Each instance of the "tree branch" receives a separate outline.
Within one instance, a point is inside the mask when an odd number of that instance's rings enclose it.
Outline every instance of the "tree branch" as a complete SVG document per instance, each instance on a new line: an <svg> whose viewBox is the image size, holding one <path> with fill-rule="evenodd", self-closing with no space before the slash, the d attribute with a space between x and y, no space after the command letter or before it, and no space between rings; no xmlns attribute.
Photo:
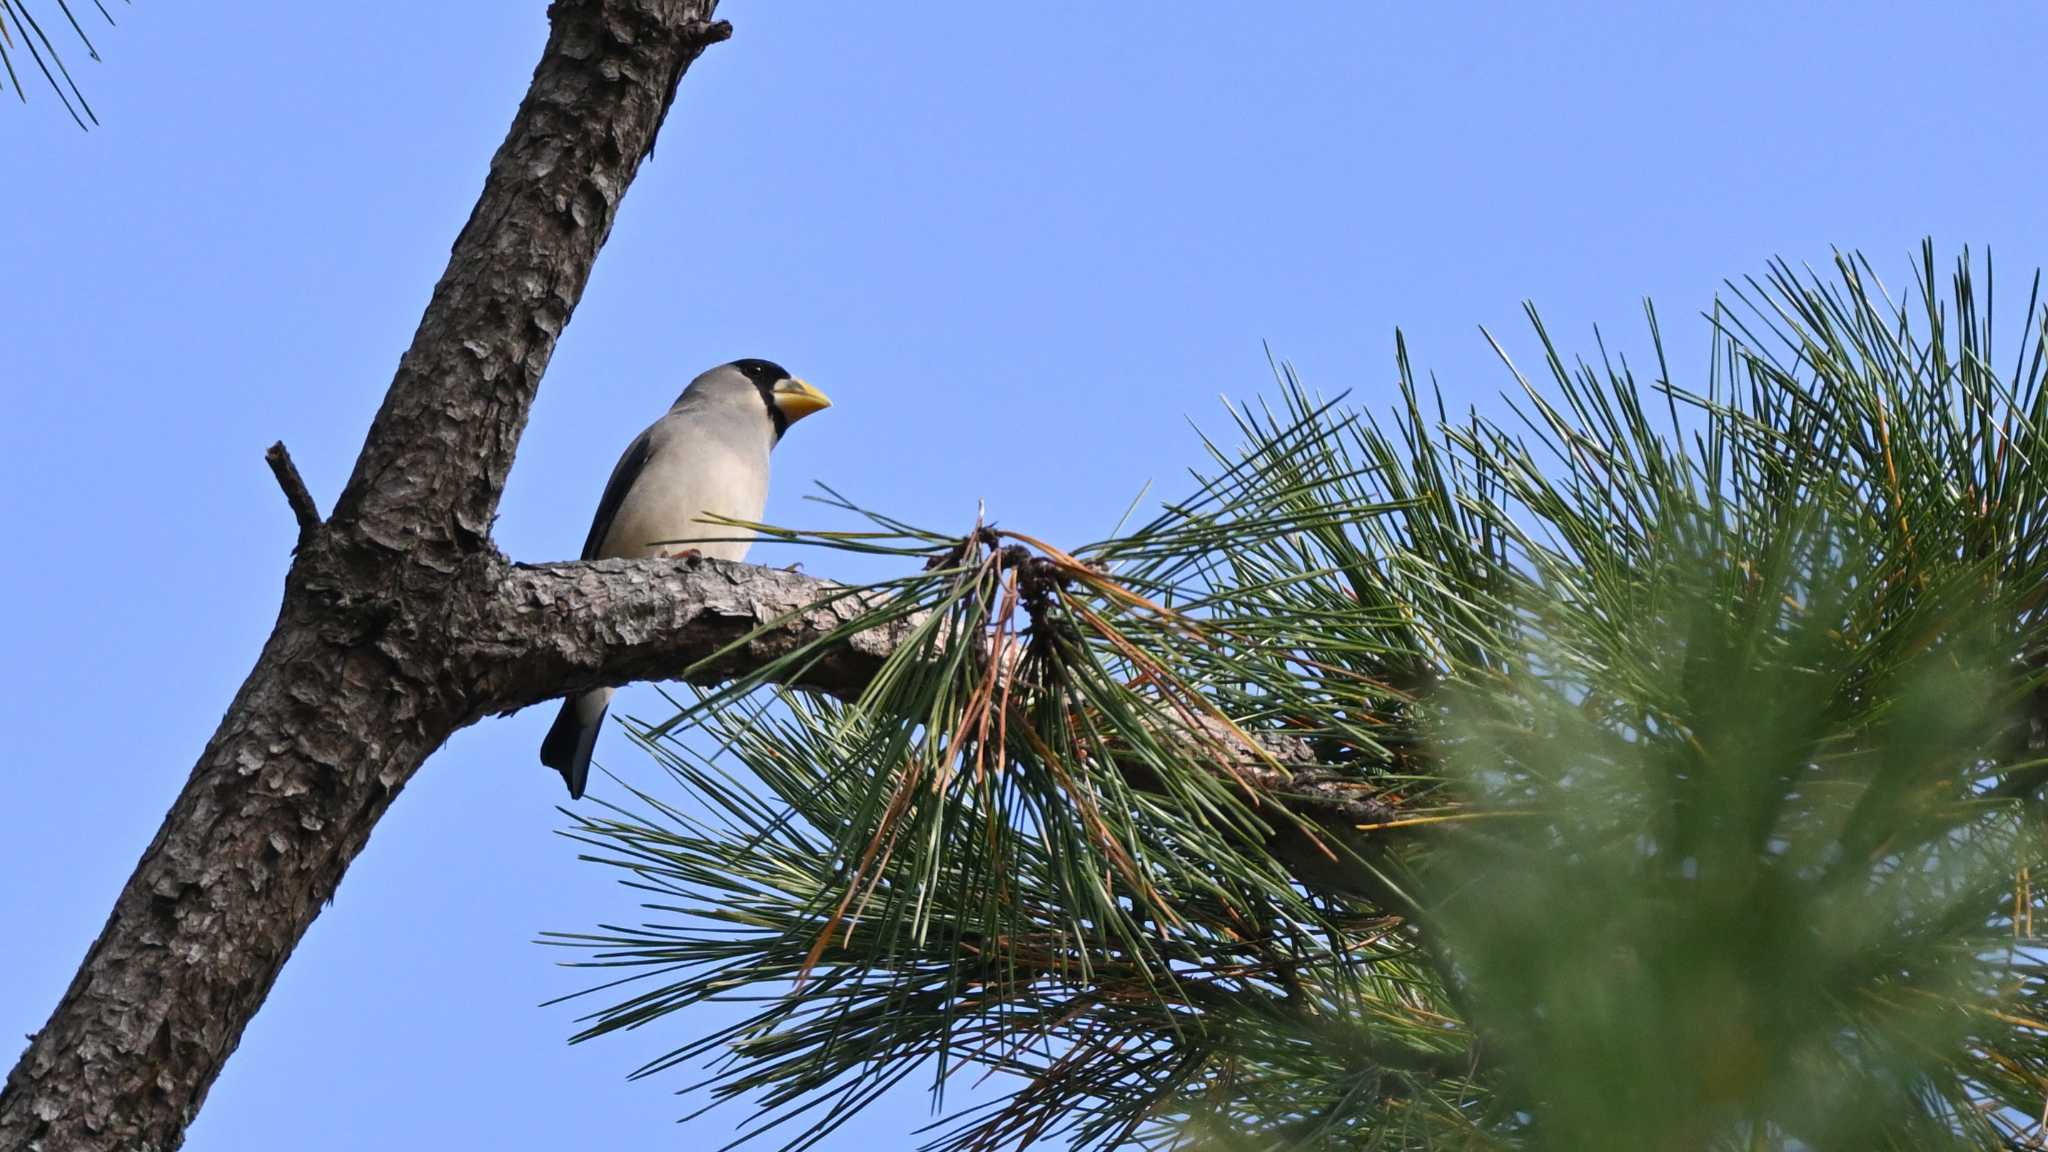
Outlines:
<svg viewBox="0 0 2048 1152"><path fill-rule="evenodd" d="M282 441L277 441L265 452L265 459L278 482L297 521L300 545L304 545L321 528L321 519L317 505Z"/></svg>
<svg viewBox="0 0 2048 1152"><path fill-rule="evenodd" d="M412 562L450 570L465 556L487 550L489 529L541 377L613 224L621 199L652 143L677 81L706 46L730 35L730 26L711 19L717 0L555 0L550 9L552 37L510 131L491 163L490 174L366 439L334 515L357 524L368 541Z"/></svg>
<svg viewBox="0 0 2048 1152"><path fill-rule="evenodd" d="M464 665L479 670L472 696L481 711L504 713L590 688L647 680L685 680L702 686L727 681L846 627L868 610L872 597L832 582L784 570L704 558L682 560L615 560L539 565L504 564L494 573L491 603L465 642ZM915 626L905 621L883 628L864 631L823 652L791 685L849 699L859 694Z"/></svg>
<svg viewBox="0 0 2048 1152"><path fill-rule="evenodd" d="M875 593L858 593L830 581L778 569L706 559L685 560L615 560L530 566L503 564L495 573L492 602L466 638L460 665L479 671L470 695L482 712L507 712L587 688L647 680L683 679L701 686L725 682L845 629L873 605ZM1318 762L1308 742L1279 733L1259 733L1260 751L1249 748L1218 723L1187 740L1191 760L1210 763L1221 749L1237 758L1213 768L1251 786L1253 803L1276 806L1309 827L1273 812L1270 850L1304 883L1322 890L1385 895L1355 857L1372 837L1358 827L1396 821L1402 813L1351 774ZM826 648L788 685L851 699L859 694L915 630L920 619L907 617ZM1145 792L1164 791L1149 769L1135 762L1122 766L1127 783Z"/></svg>

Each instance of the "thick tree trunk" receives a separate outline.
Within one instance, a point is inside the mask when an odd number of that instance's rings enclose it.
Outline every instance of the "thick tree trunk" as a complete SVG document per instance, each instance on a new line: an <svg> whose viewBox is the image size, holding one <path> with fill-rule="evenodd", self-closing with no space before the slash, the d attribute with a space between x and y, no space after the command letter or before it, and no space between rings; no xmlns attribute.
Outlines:
<svg viewBox="0 0 2048 1152"><path fill-rule="evenodd" d="M174 1149L278 972L397 792L453 730L491 709L469 693L477 677L449 660L490 603L503 564L488 544L489 527L536 387L641 159L649 152L681 72L728 28L710 22L716 0L557 0L550 11L551 34L533 80L330 521L305 533L289 577L277 626L69 988L0 1091L0 1149Z"/></svg>

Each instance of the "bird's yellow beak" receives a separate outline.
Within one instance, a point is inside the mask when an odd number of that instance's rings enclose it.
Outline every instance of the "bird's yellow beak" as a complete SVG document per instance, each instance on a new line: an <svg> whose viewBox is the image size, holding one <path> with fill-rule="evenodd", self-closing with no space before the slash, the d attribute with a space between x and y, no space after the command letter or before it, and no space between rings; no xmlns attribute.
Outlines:
<svg viewBox="0 0 2048 1152"><path fill-rule="evenodd" d="M810 414L831 406L831 401L819 390L801 379L785 378L775 384L772 390L773 403L788 421L794 422Z"/></svg>

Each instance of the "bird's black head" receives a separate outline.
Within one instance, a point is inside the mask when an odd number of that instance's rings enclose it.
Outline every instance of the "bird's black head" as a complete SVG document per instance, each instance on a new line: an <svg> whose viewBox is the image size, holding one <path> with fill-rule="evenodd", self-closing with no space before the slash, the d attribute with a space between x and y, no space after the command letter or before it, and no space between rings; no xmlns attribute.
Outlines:
<svg viewBox="0 0 2048 1152"><path fill-rule="evenodd" d="M778 442L790 423L830 406L830 401L824 394L804 381L793 377L780 365L768 360L749 358L734 361L724 367L739 374L754 386L771 417Z"/></svg>
<svg viewBox="0 0 2048 1152"><path fill-rule="evenodd" d="M741 372L755 387L773 419L777 439L785 432L790 420L775 400L774 390L777 383L789 378L789 373L780 365L768 360L757 358L744 358L732 362L731 366Z"/></svg>

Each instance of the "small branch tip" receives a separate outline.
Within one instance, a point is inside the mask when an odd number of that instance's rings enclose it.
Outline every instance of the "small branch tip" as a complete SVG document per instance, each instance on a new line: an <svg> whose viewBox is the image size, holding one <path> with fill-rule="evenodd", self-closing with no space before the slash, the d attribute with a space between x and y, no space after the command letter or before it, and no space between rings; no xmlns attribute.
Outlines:
<svg viewBox="0 0 2048 1152"><path fill-rule="evenodd" d="M698 55L709 46L729 39L733 30L729 21L696 19L688 22L681 31L686 53L669 80L661 107L661 119L657 122L655 134L650 135L642 155L642 160L651 160L655 154L660 123L664 122L676 94L683 74Z"/></svg>
<svg viewBox="0 0 2048 1152"><path fill-rule="evenodd" d="M322 521L316 503L282 441L278 441L265 451L265 459L279 484L297 521L301 544L321 528Z"/></svg>

